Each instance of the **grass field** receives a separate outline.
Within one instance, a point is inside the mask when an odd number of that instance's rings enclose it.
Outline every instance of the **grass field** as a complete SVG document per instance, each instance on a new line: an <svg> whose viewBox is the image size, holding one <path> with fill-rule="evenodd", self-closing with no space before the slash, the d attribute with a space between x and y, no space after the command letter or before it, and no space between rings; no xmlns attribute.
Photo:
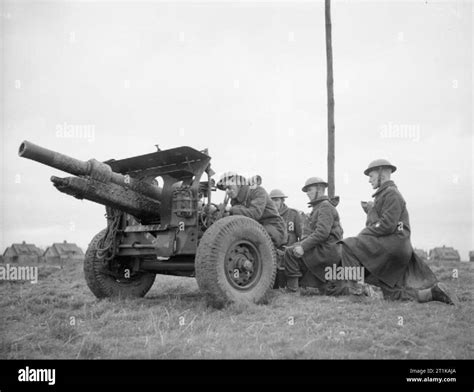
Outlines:
<svg viewBox="0 0 474 392"><path fill-rule="evenodd" d="M145 298L134 300L97 300L87 288L80 264L71 265L61 270L48 266L40 267L39 283L0 281L0 358L30 359L43 358L53 359L74 358L86 359L113 358L305 358L428 359L451 359L474 358L473 312L474 263L430 263L439 278L455 290L461 302L460 308L439 303L390 302L378 299L358 299L349 297L293 296L278 290L272 293L267 305L231 306L219 311L207 306L194 279L158 275L153 288ZM452 278L454 268L459 270L458 279Z"/></svg>

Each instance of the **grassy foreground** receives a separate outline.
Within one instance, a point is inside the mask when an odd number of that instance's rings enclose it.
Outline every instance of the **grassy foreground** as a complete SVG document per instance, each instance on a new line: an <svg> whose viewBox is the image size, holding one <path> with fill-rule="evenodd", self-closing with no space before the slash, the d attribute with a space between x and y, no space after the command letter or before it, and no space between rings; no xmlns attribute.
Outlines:
<svg viewBox="0 0 474 392"><path fill-rule="evenodd" d="M268 305L230 306L220 311L207 306L194 279L158 275L153 288L145 298L134 300L97 300L87 288L80 263L60 270L50 266L40 266L39 283L0 281L0 358L30 359L41 358L55 359L72 358L88 359L109 358L262 358L389 359L451 359L474 358L473 301L474 263L446 263L430 265L439 278L455 290L461 302L458 308L435 302L424 304L409 302L392 302L376 299L359 300L349 297L293 296L280 291L272 292ZM458 279L453 278L453 269L458 269Z"/></svg>

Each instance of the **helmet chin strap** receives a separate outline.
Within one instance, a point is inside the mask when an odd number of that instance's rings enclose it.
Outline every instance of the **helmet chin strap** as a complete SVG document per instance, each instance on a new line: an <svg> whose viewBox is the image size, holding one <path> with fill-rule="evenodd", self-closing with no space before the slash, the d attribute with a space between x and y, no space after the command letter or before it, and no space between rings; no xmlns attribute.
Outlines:
<svg viewBox="0 0 474 392"><path fill-rule="evenodd" d="M384 168L380 167L378 169L378 173L377 188L380 188L381 184L382 170Z"/></svg>
<svg viewBox="0 0 474 392"><path fill-rule="evenodd" d="M319 188L317 188L314 199L315 200L320 197L320 196L324 194L324 190L322 190Z"/></svg>

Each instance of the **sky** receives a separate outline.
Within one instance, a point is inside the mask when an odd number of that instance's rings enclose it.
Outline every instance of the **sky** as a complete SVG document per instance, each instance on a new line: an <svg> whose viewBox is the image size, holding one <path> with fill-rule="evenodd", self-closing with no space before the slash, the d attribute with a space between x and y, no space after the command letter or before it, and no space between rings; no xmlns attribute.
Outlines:
<svg viewBox="0 0 474 392"><path fill-rule="evenodd" d="M19 145L24 139L82 160L123 158L155 151L155 143L164 149L187 145L200 150L208 147L216 175L231 170L249 176L260 174L267 192L276 187L288 193L287 205L308 212L307 197L300 189L310 176L327 177L327 112L324 1L198 2L57 1L45 2L6 1L1 3L1 123L0 252L14 242L28 241L44 248L54 242L71 241L85 249L91 238L105 226L104 208L89 201L80 201L55 190L49 180L51 175L63 176L67 174L17 156ZM399 168L392 177L406 201L411 221L413 246L427 250L443 245L456 247L465 261L470 250L474 250L472 92L473 49L472 8L471 1L345 1L332 1L332 26L335 88L336 193L342 199L338 207L345 237L358 235L366 223L360 200L370 200L373 192L363 171L372 159L386 158ZM223 200L224 192L218 192L213 200Z"/></svg>

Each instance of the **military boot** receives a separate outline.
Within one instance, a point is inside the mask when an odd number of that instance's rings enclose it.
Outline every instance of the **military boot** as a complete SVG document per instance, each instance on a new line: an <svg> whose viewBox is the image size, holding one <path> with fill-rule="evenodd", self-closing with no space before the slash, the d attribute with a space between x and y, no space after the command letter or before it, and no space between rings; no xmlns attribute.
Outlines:
<svg viewBox="0 0 474 392"><path fill-rule="evenodd" d="M299 286L298 277L287 277L287 283L286 281L287 287L287 291L291 293L298 293L299 291Z"/></svg>
<svg viewBox="0 0 474 392"><path fill-rule="evenodd" d="M417 294L418 300L420 302L437 301L452 305L459 305L459 301L456 295L444 284L439 282L429 289L419 290Z"/></svg>
<svg viewBox="0 0 474 392"><path fill-rule="evenodd" d="M459 305L459 301L455 293L451 290L445 284L438 282L431 288L432 298L434 301L438 301L457 306Z"/></svg>

